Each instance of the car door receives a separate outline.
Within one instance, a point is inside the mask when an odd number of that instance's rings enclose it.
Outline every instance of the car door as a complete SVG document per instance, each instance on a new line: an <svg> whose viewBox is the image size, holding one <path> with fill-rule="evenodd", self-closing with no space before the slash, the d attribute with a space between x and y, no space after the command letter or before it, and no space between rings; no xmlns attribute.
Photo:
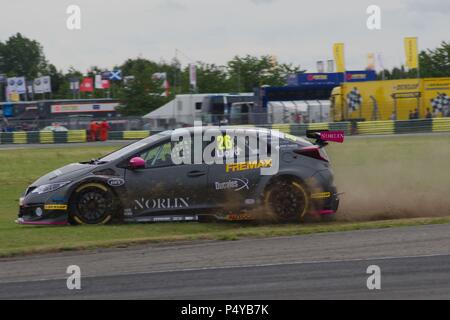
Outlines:
<svg viewBox="0 0 450 320"><path fill-rule="evenodd" d="M203 165L189 164L183 164L175 165L172 160L171 151L174 146L174 142L167 140L142 152L138 155L146 161L146 168L134 170L130 169L126 169L125 179L128 192L128 211L131 210L133 217L142 216L167 215L189 213L205 208L205 200L204 198L207 180L207 170Z"/></svg>
<svg viewBox="0 0 450 320"><path fill-rule="evenodd" d="M230 213L236 213L241 208L246 205L251 205L256 202L255 195L255 190L260 178L260 169L255 169L251 164L258 161L257 155L257 150L250 150L248 144L248 137L244 137L246 142L244 147L238 145L237 141L239 134L234 135L231 139L231 143L223 143L229 139L225 132L222 138L216 141L219 152L216 156L222 158L224 164L214 164L208 166L208 178L207 191L212 203ZM230 164L226 164L226 153L233 153L233 158L234 162ZM237 159L243 152L245 156L243 159ZM250 154L256 157L254 159L249 159Z"/></svg>

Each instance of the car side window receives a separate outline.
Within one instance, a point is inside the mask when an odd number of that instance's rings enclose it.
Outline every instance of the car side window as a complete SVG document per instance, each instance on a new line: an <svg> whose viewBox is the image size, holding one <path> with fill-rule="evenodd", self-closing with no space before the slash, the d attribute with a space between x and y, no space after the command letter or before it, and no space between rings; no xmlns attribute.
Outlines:
<svg viewBox="0 0 450 320"><path fill-rule="evenodd" d="M174 152L182 157L184 152L186 157L192 158L192 148L191 144L188 144L188 142L177 142L167 141L167 142L151 148L144 151L137 155L136 156L140 157L145 160L146 164L146 168L164 167L177 165L172 161L172 152L175 148L180 150ZM191 164L192 160L191 158Z"/></svg>
<svg viewBox="0 0 450 320"><path fill-rule="evenodd" d="M145 160L146 164L146 168L161 167L170 166L174 165L172 161L171 153L172 147L172 142L168 142L149 149L143 152L138 156Z"/></svg>

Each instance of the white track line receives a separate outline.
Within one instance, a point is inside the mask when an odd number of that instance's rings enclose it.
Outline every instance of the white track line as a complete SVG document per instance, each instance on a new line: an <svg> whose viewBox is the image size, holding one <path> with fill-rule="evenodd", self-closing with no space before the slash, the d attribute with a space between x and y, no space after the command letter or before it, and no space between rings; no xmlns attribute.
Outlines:
<svg viewBox="0 0 450 320"><path fill-rule="evenodd" d="M277 263L259 264L238 265L209 267L188 268L180 269L174 269L151 271L134 272L126 273L128 272L103 275L82 276L82 279L98 278L103 277L127 276L136 275L146 275L166 273L187 272L218 270L225 270L243 268L251 268L266 267L290 265L326 264L346 262L362 262L369 261L392 260L398 260L412 258L426 258L444 256L450 256L450 254L431 254L429 255L421 255L399 256L390 256L380 257L362 258L331 260L300 261L284 262ZM9 282L2 282L0 279L0 284L10 284L32 282L41 282L57 280L65 280L67 277L56 277L54 278L47 278L24 280Z"/></svg>

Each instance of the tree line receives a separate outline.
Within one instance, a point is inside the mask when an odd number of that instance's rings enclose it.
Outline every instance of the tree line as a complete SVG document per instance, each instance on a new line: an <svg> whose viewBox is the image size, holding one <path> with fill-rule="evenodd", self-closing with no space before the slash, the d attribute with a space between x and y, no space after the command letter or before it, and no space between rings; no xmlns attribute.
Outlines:
<svg viewBox="0 0 450 320"><path fill-rule="evenodd" d="M182 66L179 60L175 58L169 61L162 60L158 62L143 58L131 58L119 65L113 66L108 70L122 69L122 76L134 76L133 80L128 83L112 81L110 89L113 97L122 100L124 107L121 111L124 115L143 115L159 107L171 99L177 94L195 93L252 92L255 88L263 85L276 86L281 86L285 84L288 75L306 71L294 64L280 63L273 56L267 55L257 56L247 55L245 56L236 56L223 65L198 61L194 62L196 66L197 84L195 88L190 85L189 76L189 66ZM0 73L9 76L25 76L29 81L41 75L50 75L52 82L52 99L70 99L74 96L70 88L70 79L75 78L81 79L86 76L92 77L107 70L93 65L86 73L72 67L66 72L59 70L46 59L42 45L36 41L17 33L4 42L0 42ZM422 51L419 56L421 77L437 77L450 76L450 42L442 42L439 48ZM407 70L402 66L378 73L378 78L391 79L412 78L417 77L417 70ZM161 81L151 76L156 73L166 73L170 86L170 93L168 97L161 95L165 91ZM105 90L96 90L92 93L83 93L83 98L105 98Z"/></svg>
<svg viewBox="0 0 450 320"><path fill-rule="evenodd" d="M387 69L380 71L377 75L379 80L383 79L388 80L403 79L416 78L419 74L421 78L442 77L450 77L450 42L443 41L438 48L424 50L419 53L419 64L420 68L419 70L415 69L409 70L403 65L399 67L395 67L389 70Z"/></svg>

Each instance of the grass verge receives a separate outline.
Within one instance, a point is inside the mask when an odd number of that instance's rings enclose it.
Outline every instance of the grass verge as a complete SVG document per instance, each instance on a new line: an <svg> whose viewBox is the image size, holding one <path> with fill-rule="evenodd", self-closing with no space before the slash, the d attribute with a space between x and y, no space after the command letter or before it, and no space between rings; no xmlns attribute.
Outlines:
<svg viewBox="0 0 450 320"><path fill-rule="evenodd" d="M33 227L16 225L13 221L17 218L18 198L27 186L42 175L66 164L98 157L115 149L114 147L83 147L71 148L0 150L0 257L37 253L119 246L146 243L201 240L235 240L245 238L303 235L317 233L450 223L450 201L447 194L450 170L442 170L448 167L450 140L447 136L411 136L405 137L395 137L351 139L342 145L334 145L329 148L338 185L341 191L346 191L339 214L346 221L330 223L317 223L255 226L250 224L226 223L178 223L134 225L91 226L69 227ZM406 216L410 217L411 213L420 217L412 219L392 219ZM375 218L383 217L383 221L369 221ZM431 217L439 214L443 217Z"/></svg>
<svg viewBox="0 0 450 320"><path fill-rule="evenodd" d="M262 238L284 236L291 236L333 232L378 229L450 223L450 216L446 217L401 219L364 222L345 222L301 224L267 225L256 226L251 224L221 223L178 223L135 225L107 226L57 227L24 227L22 231L23 237L29 239L26 235L33 234L32 239L39 235L39 239L47 238L48 243L44 244L30 241L28 245L13 246L0 248L0 257L10 257L20 255L101 248L107 248L129 246L141 244L150 244L202 240L211 240L230 241L248 238ZM80 235L84 236L82 240L75 241ZM60 237L61 233L65 234L65 237Z"/></svg>

